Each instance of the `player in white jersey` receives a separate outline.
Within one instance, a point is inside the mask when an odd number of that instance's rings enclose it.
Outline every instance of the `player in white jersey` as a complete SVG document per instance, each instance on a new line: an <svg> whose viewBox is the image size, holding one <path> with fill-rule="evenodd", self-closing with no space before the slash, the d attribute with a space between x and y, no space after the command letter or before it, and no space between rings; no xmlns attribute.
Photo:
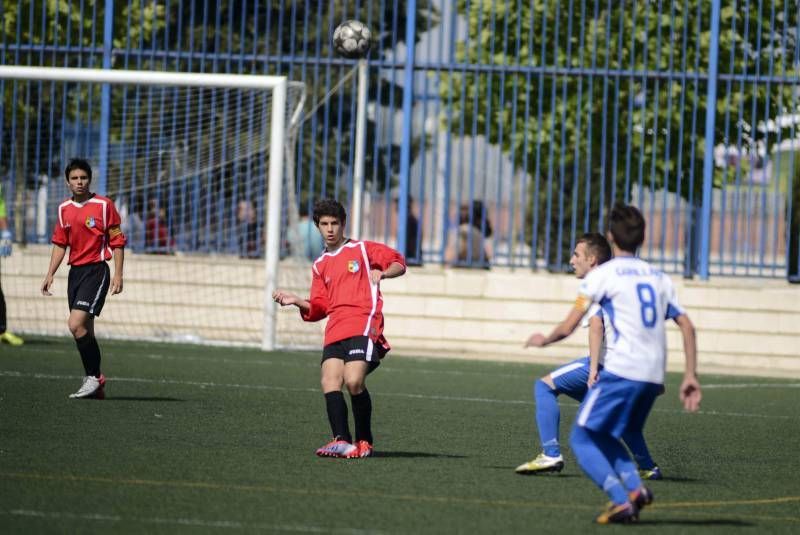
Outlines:
<svg viewBox="0 0 800 535"><path fill-rule="evenodd" d="M514 472L524 475L552 472L559 472L565 467L559 440L560 412L557 398L562 395L567 396L579 402L583 400L588 390L588 381L590 370L590 356L585 356L557 368L534 383L535 416L542 449L540 454L533 459L518 466ZM593 269L611 259L612 253L611 247L606 238L600 233L586 233L577 239L570 263L577 278L582 279ZM661 471L653 460L648 448L642 432L626 432L622 438L636 460L642 479L662 479ZM595 342L599 347L594 349L598 354L595 369L602 365L602 355L605 351L603 344L603 331L604 325L600 306L595 303L583 319L581 325L589 328L590 341L595 336Z"/></svg>
<svg viewBox="0 0 800 535"><path fill-rule="evenodd" d="M599 523L627 523L637 520L641 508L653 502L652 492L643 486L635 464L619 440L623 433L642 429L655 400L663 388L666 360L665 318L673 318L682 333L686 365L678 395L687 411L698 411L702 395L696 373L696 343L693 325L678 303L672 283L668 276L634 256L644 240L645 222L639 210L632 206L616 205L609 214L609 240L612 244L615 258L590 272L582 283L575 305L566 318L550 335L533 334L527 344L542 347L564 338L573 332L593 302L602 307L606 327L606 347L604 368L598 372L594 361L589 376L590 389L580 407L570 442L579 464L590 479L610 497L611 501L606 510L595 520Z"/></svg>

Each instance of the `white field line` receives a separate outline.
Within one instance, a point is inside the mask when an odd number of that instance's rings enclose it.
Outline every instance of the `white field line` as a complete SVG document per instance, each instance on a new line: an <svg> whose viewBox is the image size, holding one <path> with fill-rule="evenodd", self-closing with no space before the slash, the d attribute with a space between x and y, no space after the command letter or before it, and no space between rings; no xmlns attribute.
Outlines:
<svg viewBox="0 0 800 535"><path fill-rule="evenodd" d="M115 376L109 381L135 383L192 386L201 388L220 388L271 391L320 393L318 388L310 388L288 387L269 385L205 382L201 381L186 381L166 379L155 379ZM407 393L399 392L373 392L372 395L380 397L397 397L409 399L422 399L444 401L485 403L509 405L533 405L532 400L508 400L478 397L452 396ZM59 380L78 380L79 376L47 374L30 374L12 371L0 370L0 377L8 377ZM762 418L788 420L798 418L794 416L770 415L761 414L700 410L698 414L721 416ZM659 412L671 414L679 414L684 412L679 410L654 408L652 412ZM561 404L577 408L578 403L566 402Z"/></svg>
<svg viewBox="0 0 800 535"><path fill-rule="evenodd" d="M130 355L124 358L128 359L137 357L151 360L163 360L201 362L225 364L240 364L262 366L278 366L298 368L319 368L319 363L315 361L277 361L265 359L254 360L246 358L204 357L178 356L154 353ZM525 373L493 373L484 371L442 370L435 370L415 367L398 369L389 367L381 367L381 373L413 373L427 375L474 376L486 377L488 375L501 378L518 378ZM761 388L779 389L784 388L791 389L800 388L800 383L702 383L702 389L738 389ZM73 354L75 351L55 350L50 352L62 354ZM540 374L530 374L531 380L538 379Z"/></svg>
<svg viewBox="0 0 800 535"><path fill-rule="evenodd" d="M319 368L319 361L277 361L266 359L178 356L158 353L127 355L125 359L136 358L142 358L150 360L162 360L200 362L228 364L241 364L261 366L278 366L308 368ZM381 373L414 373L426 375L475 376L485 377L488 375L501 378L518 378L527 372L515 373L494 373L483 371L443 370L437 370L415 367L398 369L385 366L381 368ZM702 383L702 389L733 389L766 388L778 389L783 388L793 389L800 388L800 383ZM54 349L47 352L59 354L74 354L74 350L66 350ZM531 380L540 378L540 374L530 374ZM553 370L557 369L561 365L554 365ZM564 360L565 364L572 361Z"/></svg>
<svg viewBox="0 0 800 535"><path fill-rule="evenodd" d="M786 388L790 389L795 388L800 388L800 383L732 383L728 384L701 384L701 389L738 389L761 388Z"/></svg>
<svg viewBox="0 0 800 535"><path fill-rule="evenodd" d="M207 520L188 518L129 517L91 513L50 512L22 509L16 509L7 511L0 511L0 515L55 519L84 520L110 522L136 522L148 524L187 526L254 530L252 529L282 532L317 533L331 533L352 535L373 534L378 534L383 532L372 530L365 530L345 528L332 528L328 526L322 526L287 524L251 523L246 523L230 520Z"/></svg>

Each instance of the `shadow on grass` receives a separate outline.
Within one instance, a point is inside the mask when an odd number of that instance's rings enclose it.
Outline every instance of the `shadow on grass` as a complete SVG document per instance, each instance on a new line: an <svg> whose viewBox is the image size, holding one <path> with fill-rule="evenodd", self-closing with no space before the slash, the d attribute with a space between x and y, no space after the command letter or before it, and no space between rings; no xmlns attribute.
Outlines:
<svg viewBox="0 0 800 535"><path fill-rule="evenodd" d="M115 396L113 397L106 397L104 401L108 402L111 401L132 401L155 402L181 402L186 401L178 398L168 397L161 397L155 396L151 397L139 396Z"/></svg>
<svg viewBox="0 0 800 535"><path fill-rule="evenodd" d="M463 455L442 454L423 452L393 451L374 451L371 457L401 458L467 458Z"/></svg>
<svg viewBox="0 0 800 535"><path fill-rule="evenodd" d="M551 472L545 472L516 474L515 470L515 466L508 465L504 466L496 465L490 465L485 468L507 472L515 472L515 474L524 477L554 478L573 478L586 477L579 473Z"/></svg>
<svg viewBox="0 0 800 535"><path fill-rule="evenodd" d="M743 527L753 527L757 525L749 522L739 520L725 519L717 519L712 518L708 519L672 519L640 520L634 525L651 525L655 526L659 525L668 526L672 525L677 526L720 526Z"/></svg>

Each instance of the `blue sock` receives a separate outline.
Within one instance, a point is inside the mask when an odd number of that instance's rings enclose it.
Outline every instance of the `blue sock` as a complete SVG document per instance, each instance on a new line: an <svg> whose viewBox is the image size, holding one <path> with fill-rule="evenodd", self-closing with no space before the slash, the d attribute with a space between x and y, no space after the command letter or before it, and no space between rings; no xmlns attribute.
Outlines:
<svg viewBox="0 0 800 535"><path fill-rule="evenodd" d="M611 445L611 452L605 450L615 441L624 454L624 448L613 436L591 431L575 424L571 433L570 443L579 465L586 474L600 489L604 491L615 504L623 504L629 501L628 493L616 469L616 455ZM634 475L636 471L632 461L628 461L634 468Z"/></svg>
<svg viewBox="0 0 800 535"><path fill-rule="evenodd" d="M626 431L622 437L623 440L630 450L636 463L640 469L647 470L653 469L656 465L651 456L645 441L642 431Z"/></svg>
<svg viewBox="0 0 800 535"><path fill-rule="evenodd" d="M545 455L556 457L560 455L560 448L558 438L560 419L560 411L557 399L557 392L539 378L534 384L534 395L536 407L536 419L542 448Z"/></svg>
<svg viewBox="0 0 800 535"><path fill-rule="evenodd" d="M636 464L631 458L621 441L608 434L597 433L595 441L611 463L614 470L625 488L628 492L633 491L641 487L642 483L637 468Z"/></svg>

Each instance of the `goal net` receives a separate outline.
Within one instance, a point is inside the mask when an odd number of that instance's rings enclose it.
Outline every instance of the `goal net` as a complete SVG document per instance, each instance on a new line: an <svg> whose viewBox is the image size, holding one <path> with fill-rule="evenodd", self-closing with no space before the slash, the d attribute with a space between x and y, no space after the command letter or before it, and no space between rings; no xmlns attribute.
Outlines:
<svg viewBox="0 0 800 535"><path fill-rule="evenodd" d="M269 296L276 286L307 287L308 268L277 269L290 250L287 229L297 210L287 210L292 189L284 185L294 166L291 157L292 125L297 122L304 100L304 85L284 77L21 67L0 67L2 142L0 146L0 173L14 239L14 253L0 264L3 288L8 304L9 329L26 333L66 335L66 265L59 269L54 287L56 297L44 298L38 291L49 261L49 244L58 205L69 196L62 171L72 157L88 158L93 168L92 191L111 197L121 214L127 241L123 294L107 298L97 335L149 340L258 345L268 349L281 345L302 346L304 333L294 325L296 318L277 312ZM319 343L318 325L307 339ZM277 323L286 322L285 334Z"/></svg>

